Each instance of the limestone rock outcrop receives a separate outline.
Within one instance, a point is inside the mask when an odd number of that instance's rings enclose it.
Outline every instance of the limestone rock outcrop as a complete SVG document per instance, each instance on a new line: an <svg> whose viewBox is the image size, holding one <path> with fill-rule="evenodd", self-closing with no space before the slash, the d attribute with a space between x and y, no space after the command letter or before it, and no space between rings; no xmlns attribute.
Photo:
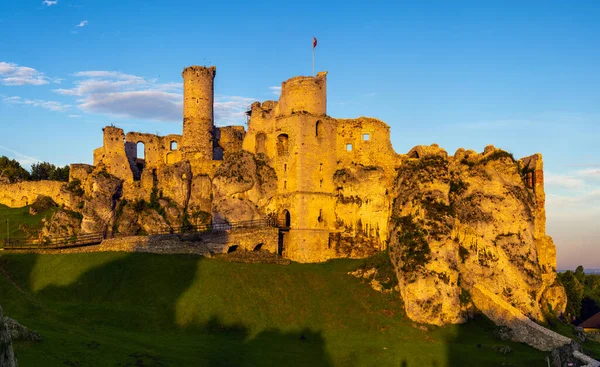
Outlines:
<svg viewBox="0 0 600 367"><path fill-rule="evenodd" d="M0 367L18 367L17 361L16 361L12 344L12 340L11 335L6 325L3 321L3 311L0 305Z"/></svg>
<svg viewBox="0 0 600 367"><path fill-rule="evenodd" d="M562 313L565 307L564 289L555 282L555 254L551 239L544 234L545 219L543 190L536 187L530 176L531 172L539 172L541 157L516 162L509 153L487 146L486 153L479 155L467 152L458 152L457 157L447 157L432 150L421 149L415 158L407 158L399 168L394 194L395 198L390 221L390 256L395 265L407 314L413 320L430 324L462 323L468 318L471 308L470 292L476 284L484 287L534 320L543 320L545 312Z"/></svg>
<svg viewBox="0 0 600 367"><path fill-rule="evenodd" d="M82 232L87 233L92 233L105 231L113 219L117 201L122 195L123 181L108 173L104 167L100 166L91 173L83 184L83 189L85 193L83 209L81 211L83 216L82 223Z"/></svg>
<svg viewBox="0 0 600 367"><path fill-rule="evenodd" d="M262 160L247 152L243 151L228 156L216 172L212 184L214 196L213 205L213 211L215 218L219 221L225 220L231 222L265 218L264 206L269 202L276 192L277 178L275 171Z"/></svg>

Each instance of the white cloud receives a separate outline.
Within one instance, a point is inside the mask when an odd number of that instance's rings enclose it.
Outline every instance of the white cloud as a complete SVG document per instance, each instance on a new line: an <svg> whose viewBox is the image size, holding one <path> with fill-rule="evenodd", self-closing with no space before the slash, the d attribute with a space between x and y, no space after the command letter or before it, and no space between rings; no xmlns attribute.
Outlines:
<svg viewBox="0 0 600 367"><path fill-rule="evenodd" d="M29 156L19 152L7 147L0 145L0 149L5 151L9 153L7 154L6 154L9 158L17 160L22 166L27 168L31 166L33 164L42 161L37 158Z"/></svg>
<svg viewBox="0 0 600 367"><path fill-rule="evenodd" d="M43 3L45 5L49 7L49 6L56 5L58 2L58 0L44 0Z"/></svg>
<svg viewBox="0 0 600 367"><path fill-rule="evenodd" d="M589 178L600 178L600 168L590 168L582 170L581 170L577 172L578 175L583 176Z"/></svg>
<svg viewBox="0 0 600 367"><path fill-rule="evenodd" d="M281 93L281 88L283 87L279 86L272 86L268 88L272 91L272 93L279 96Z"/></svg>
<svg viewBox="0 0 600 367"><path fill-rule="evenodd" d="M88 20L83 20L85 21L82 21L78 24L76 26L77 28L81 28L87 26L88 22Z"/></svg>
<svg viewBox="0 0 600 367"><path fill-rule="evenodd" d="M126 91L110 93L104 93L90 94L82 100L79 108L88 113L99 113L128 118L157 120L162 121L181 121L182 117L182 108L181 95L153 90L146 90L144 91Z"/></svg>
<svg viewBox="0 0 600 367"><path fill-rule="evenodd" d="M155 79L151 79L115 71L100 71L96 70L78 72L72 75L78 78L72 88L55 89L54 92L64 95L75 97L79 107L82 111L126 118L149 120L181 122L183 101L182 90L183 84L179 82L160 83ZM244 114L248 107L254 100L250 98L235 96L216 96L214 105L216 122L220 125L232 123L241 123L245 121Z"/></svg>
<svg viewBox="0 0 600 367"><path fill-rule="evenodd" d="M256 100L254 99L245 97L233 96L218 96L215 98L214 109L215 121L221 126L229 124L245 122L244 118L246 111L250 109L250 105Z"/></svg>
<svg viewBox="0 0 600 367"><path fill-rule="evenodd" d="M0 62L0 83L9 86L36 85L44 85L49 83L49 78L42 73L32 68L18 65L13 63Z"/></svg>
<svg viewBox="0 0 600 367"><path fill-rule="evenodd" d="M545 176L545 184L549 187L556 186L569 189L579 189L584 186L584 182L582 179L569 175L563 175L555 174L548 172Z"/></svg>
<svg viewBox="0 0 600 367"><path fill-rule="evenodd" d="M40 100L23 99L17 96L12 96L10 97L5 97L1 100L5 103L10 104L29 105L46 109L52 111L63 112L71 108L71 106L60 103L61 102Z"/></svg>
<svg viewBox="0 0 600 367"><path fill-rule="evenodd" d="M82 115L74 114L70 114L72 115L68 115L67 117L72 118L80 118L81 116Z"/></svg>

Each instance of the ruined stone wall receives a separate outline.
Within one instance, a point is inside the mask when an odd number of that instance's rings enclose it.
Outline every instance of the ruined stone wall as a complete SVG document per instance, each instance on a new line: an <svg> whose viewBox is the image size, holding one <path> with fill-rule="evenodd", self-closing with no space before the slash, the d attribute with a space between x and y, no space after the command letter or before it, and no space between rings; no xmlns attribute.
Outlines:
<svg viewBox="0 0 600 367"><path fill-rule="evenodd" d="M11 184L4 184L0 183L0 204L8 206L12 208L20 208L32 204L38 196L46 196L51 197L58 205L69 204L70 194L61 190L64 185L64 182L54 181L25 181Z"/></svg>
<svg viewBox="0 0 600 367"><path fill-rule="evenodd" d="M281 95L279 101L276 114L279 116L287 116L296 113L304 112L318 116L326 115L326 78L327 72L319 72L316 77L299 76L290 79L282 83Z"/></svg>
<svg viewBox="0 0 600 367"><path fill-rule="evenodd" d="M537 349L544 351L549 351L567 344L571 342L570 339L533 322L520 311L496 295L486 289L487 288L477 284L471 290L472 299L477 308L498 325L503 325L509 327L512 333L512 339L516 341L526 343Z"/></svg>
<svg viewBox="0 0 600 367"><path fill-rule="evenodd" d="M246 133L243 126L226 126L224 127L216 128L216 137L218 142L218 146L221 150L222 155L220 157L213 155L214 160L222 160L226 156L231 154L235 152L241 151L244 139Z"/></svg>
<svg viewBox="0 0 600 367"><path fill-rule="evenodd" d="M71 164L70 166L69 177L69 181L78 180L83 183L88 176L92 171L93 171L95 167L87 164Z"/></svg>
<svg viewBox="0 0 600 367"><path fill-rule="evenodd" d="M111 126L108 126L103 129L104 137L103 141L104 141L103 147L98 149L94 153L94 166L104 165L108 173L125 181L126 182L133 182L134 177L131 169L130 162L125 151L125 137L124 132L122 129Z"/></svg>
<svg viewBox="0 0 600 367"><path fill-rule="evenodd" d="M136 163L143 159L143 169L149 169L156 168L164 164L164 155L166 154L160 137L156 135L136 132L127 132L125 141L131 146L136 148L131 150L127 153L131 168L135 170ZM137 152L139 144L143 144L143 156L138 156Z"/></svg>
<svg viewBox="0 0 600 367"><path fill-rule="evenodd" d="M393 149L390 138L390 129L388 125L377 119L363 117L356 119L337 119L337 131L336 135L337 139L335 148L338 153L339 168L349 167L353 164L358 164L366 166L379 166L385 169L386 172L393 173L395 168L400 164L399 156Z"/></svg>
<svg viewBox="0 0 600 367"><path fill-rule="evenodd" d="M213 108L214 98L214 80L216 73L216 67L191 66L184 69L182 74L184 82L183 123L183 137L181 149L185 155L191 158L200 158L206 160L212 160L213 156L213 140L214 116Z"/></svg>
<svg viewBox="0 0 600 367"><path fill-rule="evenodd" d="M181 146L182 140L182 136L180 135L171 134L160 138L161 142L164 156L163 162L168 165L176 163L182 160Z"/></svg>
<svg viewBox="0 0 600 367"><path fill-rule="evenodd" d="M166 253L184 253L204 255L210 255L210 253L226 253L231 246L238 246L238 250L253 251L259 244L261 249L277 254L278 242L278 231L275 227L264 228L238 229L220 232L171 235L137 236L116 238L104 240L100 246L93 249L93 251L112 251L135 252Z"/></svg>

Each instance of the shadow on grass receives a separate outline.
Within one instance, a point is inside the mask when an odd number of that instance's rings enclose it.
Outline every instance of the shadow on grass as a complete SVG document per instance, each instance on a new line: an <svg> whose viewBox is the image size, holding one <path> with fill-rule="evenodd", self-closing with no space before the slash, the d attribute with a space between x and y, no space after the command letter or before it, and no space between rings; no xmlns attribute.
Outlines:
<svg viewBox="0 0 600 367"><path fill-rule="evenodd" d="M83 254L61 255L65 262L44 255L24 254L2 256L0 264L20 291L5 293L0 289L0 297L11 296L2 300L14 315L30 322L28 326L46 328L44 345L31 345L42 354L31 362L44 361L46 365L95 365L100 359L107 365L136 366L254 366L267 365L308 366L331 366L332 362L325 349L325 341L321 332L307 329L289 331L273 328L260 328L240 322L224 322L214 308L208 307L213 302L209 299L190 299L187 305L181 305L182 295L192 287L207 287L206 282L194 284L206 260L198 256L108 253L102 254ZM184 326L177 322L177 308L185 307L192 313L200 314L191 324ZM50 347L59 344L62 348Z"/></svg>

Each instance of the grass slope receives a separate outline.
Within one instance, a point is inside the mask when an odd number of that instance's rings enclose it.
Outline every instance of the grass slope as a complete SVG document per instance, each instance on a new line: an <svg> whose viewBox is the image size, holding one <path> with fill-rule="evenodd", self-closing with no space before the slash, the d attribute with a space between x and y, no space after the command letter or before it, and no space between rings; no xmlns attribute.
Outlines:
<svg viewBox="0 0 600 367"><path fill-rule="evenodd" d="M51 208L44 212L36 215L30 215L29 212L30 206L19 208L11 208L0 204L0 242L4 241L7 237L7 220L8 222L8 233L10 234L10 238L27 238L27 232L35 233L39 231L42 227L42 219L50 217L54 212L56 208Z"/></svg>
<svg viewBox="0 0 600 367"><path fill-rule="evenodd" d="M492 335L493 324L481 318L466 325L453 325L422 330L404 316L401 302L397 297L378 293L347 274L362 262L354 260L338 260L320 264L293 264L288 266L232 263L192 256L112 253L91 253L64 255L7 254L0 255L0 303L7 314L41 333L44 339L41 343L16 342L15 348L21 366L326 366L546 366L545 354L521 344L500 341ZM492 347L508 344L514 351L504 357Z"/></svg>

